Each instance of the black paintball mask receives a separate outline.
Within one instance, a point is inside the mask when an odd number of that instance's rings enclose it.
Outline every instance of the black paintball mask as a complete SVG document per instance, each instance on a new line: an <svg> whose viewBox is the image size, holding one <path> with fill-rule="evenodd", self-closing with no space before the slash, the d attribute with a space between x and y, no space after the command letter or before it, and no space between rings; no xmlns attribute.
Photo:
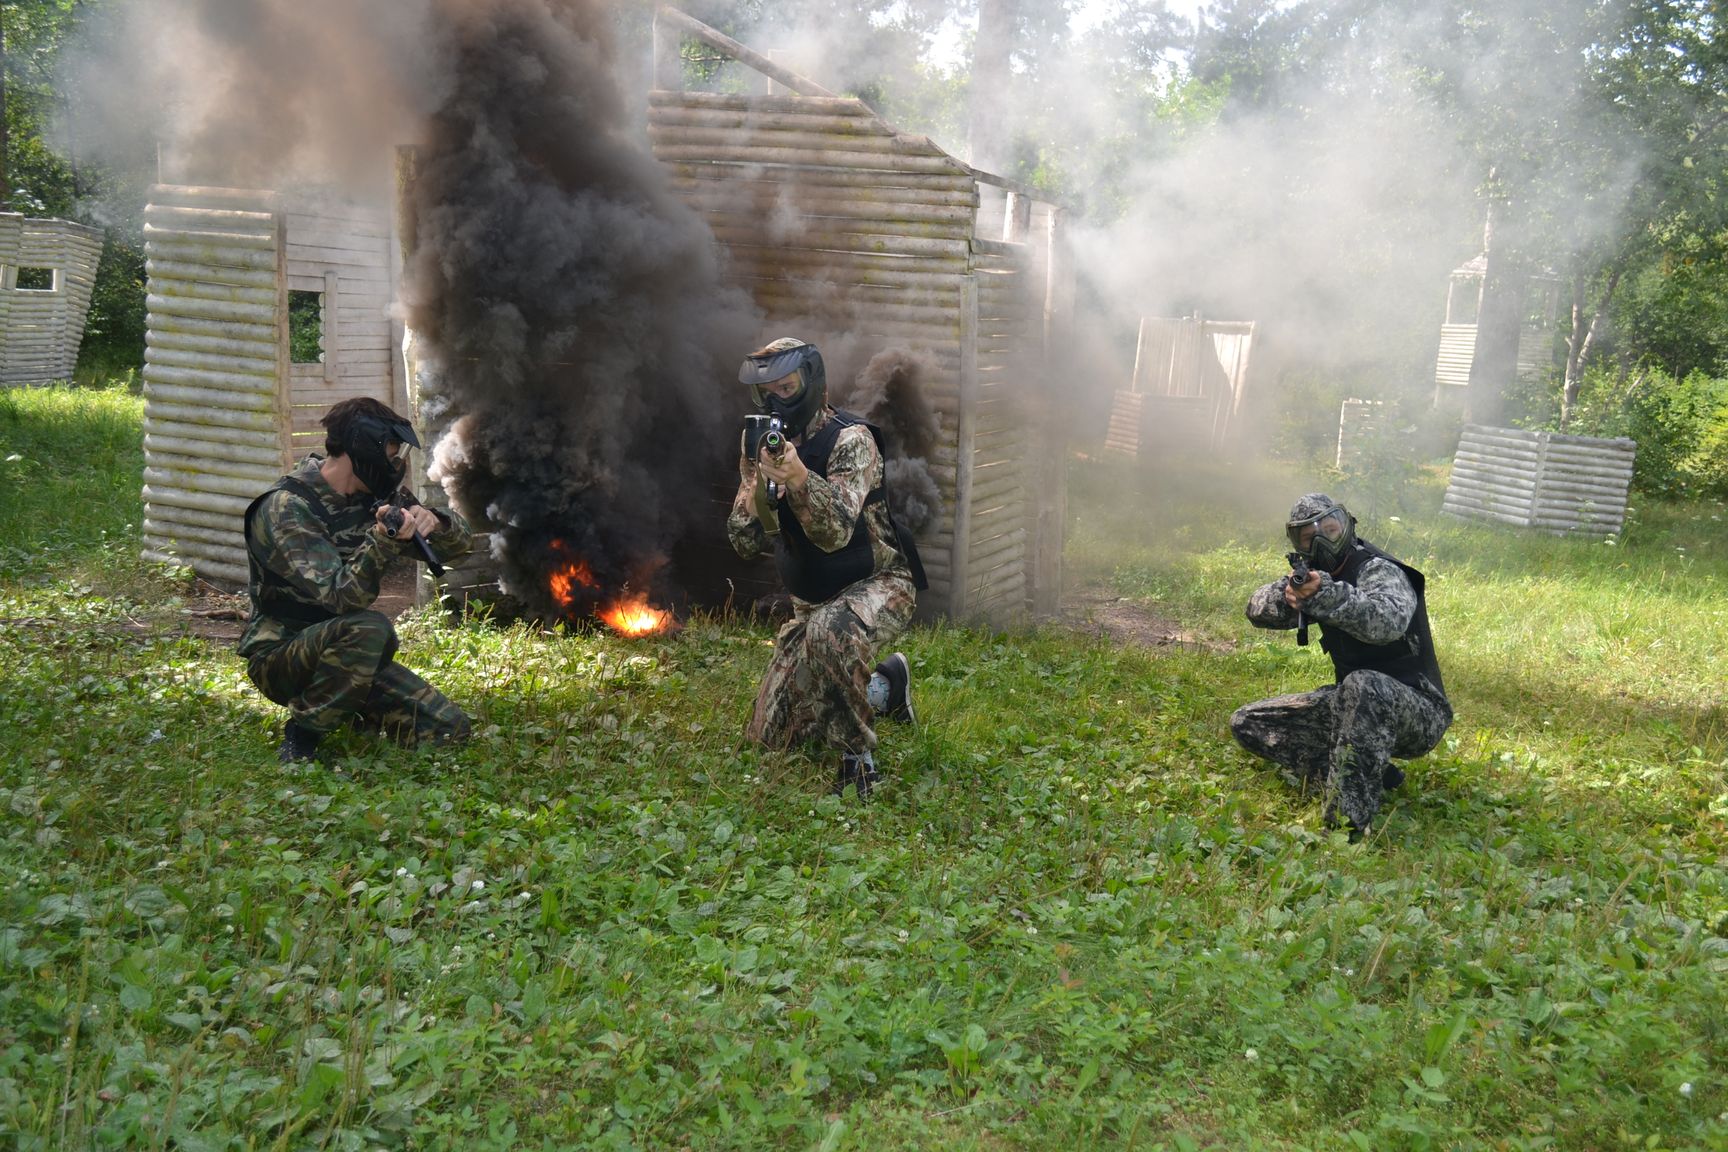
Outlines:
<svg viewBox="0 0 1728 1152"><path fill-rule="evenodd" d="M388 420L369 414L357 414L351 422L345 448L355 475L362 481L374 497L388 498L403 485L408 473L408 450L421 445L410 422L399 419ZM400 445L399 453L393 460L387 451L392 441Z"/></svg>
<svg viewBox="0 0 1728 1152"><path fill-rule="evenodd" d="M1336 570L1356 545L1355 520L1342 505L1337 504L1324 494L1315 493L1302 496L1292 508L1286 527L1287 535L1293 549L1305 555L1315 569L1329 573ZM1313 529L1312 538L1305 546L1302 540L1304 529L1311 525Z"/></svg>
<svg viewBox="0 0 1728 1152"><path fill-rule="evenodd" d="M781 338L743 360L739 373L739 382L750 385L753 399L760 412L780 419L784 435L790 440L799 437L827 404L825 369L821 355L815 346L794 338ZM794 372L799 374L801 382L800 390L790 398L782 398L765 391L765 386Z"/></svg>

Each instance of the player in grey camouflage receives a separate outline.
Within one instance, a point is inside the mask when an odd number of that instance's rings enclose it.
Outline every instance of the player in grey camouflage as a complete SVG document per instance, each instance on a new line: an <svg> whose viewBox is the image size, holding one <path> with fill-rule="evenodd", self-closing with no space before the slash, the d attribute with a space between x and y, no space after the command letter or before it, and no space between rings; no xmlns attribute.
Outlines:
<svg viewBox="0 0 1728 1152"><path fill-rule="evenodd" d="M290 709L278 758L285 763L312 758L323 736L346 723L383 732L403 742L462 740L471 726L462 710L413 672L394 661L397 639L391 620L371 608L388 564L397 556L418 556L412 537L418 530L441 561L451 561L470 550L470 532L460 517L418 505L399 510L403 523L391 535L389 510L373 493L394 494L406 476L407 448L418 443L412 426L376 399L358 398L336 403L324 417L327 456L309 455L248 507L244 520L250 575L251 618L238 646L252 681L267 698Z"/></svg>
<svg viewBox="0 0 1728 1152"><path fill-rule="evenodd" d="M1293 507L1286 527L1292 546L1313 568L1307 580L1296 586L1289 574L1254 591L1246 615L1257 628L1294 629L1306 618L1321 628L1321 645L1333 661L1336 682L1310 692L1272 698L1242 706L1231 718L1232 733L1245 749L1278 765L1295 785L1324 789L1327 824L1346 823L1353 841L1368 833L1386 790L1401 785L1405 773L1390 760L1420 757L1437 745L1453 719L1432 642L1422 573L1355 536L1355 519L1325 494L1305 494Z"/></svg>
<svg viewBox="0 0 1728 1152"><path fill-rule="evenodd" d="M794 617L776 635L774 654L760 687L746 735L770 749L814 744L840 755L836 791L851 789L866 800L880 778L874 759L876 714L912 722L908 661L898 651L872 666L876 657L910 622L922 582L914 544L898 528L888 510L879 432L862 420L826 405L825 369L815 346L785 337L750 355L740 369L740 382L750 384L760 412L779 419L787 447L777 455L764 447L754 459L740 451L740 483L727 524L729 539L738 555L749 560L772 548L793 603Z"/></svg>

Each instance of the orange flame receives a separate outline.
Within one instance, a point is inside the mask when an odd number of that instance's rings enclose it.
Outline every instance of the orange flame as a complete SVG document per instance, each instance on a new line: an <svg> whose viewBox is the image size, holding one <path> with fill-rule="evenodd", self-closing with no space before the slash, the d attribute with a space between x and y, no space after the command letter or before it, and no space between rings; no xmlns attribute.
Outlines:
<svg viewBox="0 0 1728 1152"><path fill-rule="evenodd" d="M644 594L635 594L615 603L599 613L601 620L620 634L633 637L665 631L671 624L673 617L669 611L652 607Z"/></svg>
<svg viewBox="0 0 1728 1152"><path fill-rule="evenodd" d="M599 587L586 561L578 559L551 574L549 581L550 590L559 603L566 607L570 607L574 599L575 586L579 584L583 587L593 589Z"/></svg>

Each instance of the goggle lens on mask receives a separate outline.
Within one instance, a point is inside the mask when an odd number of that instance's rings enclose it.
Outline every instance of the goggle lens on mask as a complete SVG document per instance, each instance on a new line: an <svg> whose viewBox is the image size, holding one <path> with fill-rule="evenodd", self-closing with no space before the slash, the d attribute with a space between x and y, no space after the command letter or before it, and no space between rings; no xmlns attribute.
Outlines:
<svg viewBox="0 0 1728 1152"><path fill-rule="evenodd" d="M1335 507L1311 519L1287 525L1287 536L1294 549L1312 554L1313 545L1319 540L1336 541L1343 538L1349 527L1347 515L1342 508ZM1311 525L1313 529L1313 535L1307 541L1303 539L1305 532Z"/></svg>

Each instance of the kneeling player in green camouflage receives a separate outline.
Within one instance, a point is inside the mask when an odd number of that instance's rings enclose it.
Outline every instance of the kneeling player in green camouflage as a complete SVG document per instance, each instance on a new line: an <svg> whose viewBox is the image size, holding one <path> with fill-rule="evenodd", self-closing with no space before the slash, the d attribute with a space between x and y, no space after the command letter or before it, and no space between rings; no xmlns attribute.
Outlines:
<svg viewBox="0 0 1728 1152"><path fill-rule="evenodd" d="M411 425L377 399L357 398L336 403L324 416L327 456L311 455L248 506L244 522L250 570L251 621L238 646L252 681L267 698L290 709L278 755L283 762L310 759L325 735L349 721L405 742L462 740L469 734L470 722L461 709L415 674L394 661L398 643L391 620L371 608L390 560L399 555L422 557L416 534L442 562L462 556L470 547L470 532L460 517L417 505L396 509L386 503L400 488L407 474L407 451L419 443Z"/></svg>
<svg viewBox="0 0 1728 1152"><path fill-rule="evenodd" d="M775 442L740 454L741 482L727 526L734 549L747 560L773 546L781 576L793 598L794 618L777 634L773 659L761 685L747 736L772 749L815 743L840 754L836 790L853 789L864 800L876 783L874 714L912 721L908 662L896 652L872 666L871 660L909 624L924 579L914 544L889 513L880 432L860 418L827 406L824 362L814 345L783 337L745 359L739 381L749 384L762 417L776 419Z"/></svg>

